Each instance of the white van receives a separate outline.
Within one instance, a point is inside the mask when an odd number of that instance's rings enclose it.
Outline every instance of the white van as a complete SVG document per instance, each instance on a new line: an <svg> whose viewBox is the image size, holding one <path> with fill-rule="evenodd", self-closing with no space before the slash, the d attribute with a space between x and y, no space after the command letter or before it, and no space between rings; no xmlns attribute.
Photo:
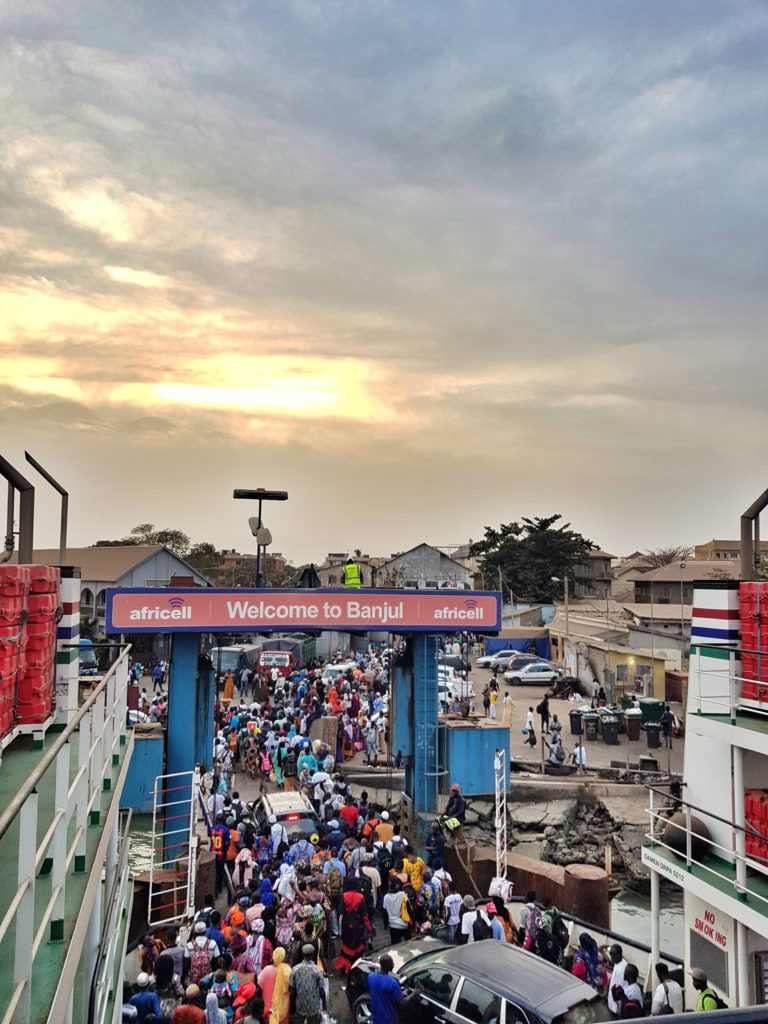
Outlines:
<svg viewBox="0 0 768 1024"><path fill-rule="evenodd" d="M438 687L440 688L444 686L451 699L455 694L459 699L475 695L472 682L457 675L454 669L450 667L438 665Z"/></svg>
<svg viewBox="0 0 768 1024"><path fill-rule="evenodd" d="M342 676L346 675L348 671L357 669L357 664L354 660L325 666L323 670L323 678L332 681L335 685Z"/></svg>

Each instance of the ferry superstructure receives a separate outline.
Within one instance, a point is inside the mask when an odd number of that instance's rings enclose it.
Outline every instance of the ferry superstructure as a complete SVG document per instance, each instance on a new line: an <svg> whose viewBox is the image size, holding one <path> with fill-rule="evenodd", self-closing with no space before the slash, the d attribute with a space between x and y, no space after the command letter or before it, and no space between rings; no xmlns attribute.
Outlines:
<svg viewBox="0 0 768 1024"><path fill-rule="evenodd" d="M761 622L761 604L768 608L768 584L706 579L695 584L685 722L684 776L681 791L671 796L665 787L649 787L649 828L641 857L651 873L652 955L658 959L660 888L662 878L683 890L685 930L685 964L704 969L713 988L731 1008L765 1002L768 993L768 657L761 654L762 628L755 628L755 607ZM695 996L687 974L686 1006L695 1006ZM761 801L765 789L765 815Z"/></svg>

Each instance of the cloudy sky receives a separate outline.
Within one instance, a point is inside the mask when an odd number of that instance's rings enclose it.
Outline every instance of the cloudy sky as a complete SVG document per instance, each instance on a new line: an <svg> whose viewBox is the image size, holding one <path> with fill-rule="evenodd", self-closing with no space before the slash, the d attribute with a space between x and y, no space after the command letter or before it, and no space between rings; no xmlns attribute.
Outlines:
<svg viewBox="0 0 768 1024"><path fill-rule="evenodd" d="M297 560L357 546L381 554L420 542L456 543L518 516L563 512L581 532L612 552L737 534L738 515L768 485L765 333L768 230L768 8L763 2L668 0L464 0L168 0L123 4L3 0L0 20L0 451L21 464L25 447L71 487L73 544L122 534L140 520L184 529L195 538L247 548L247 507L230 499L233 486L285 487L291 498L270 516L276 547ZM39 543L56 539L55 506L40 492Z"/></svg>

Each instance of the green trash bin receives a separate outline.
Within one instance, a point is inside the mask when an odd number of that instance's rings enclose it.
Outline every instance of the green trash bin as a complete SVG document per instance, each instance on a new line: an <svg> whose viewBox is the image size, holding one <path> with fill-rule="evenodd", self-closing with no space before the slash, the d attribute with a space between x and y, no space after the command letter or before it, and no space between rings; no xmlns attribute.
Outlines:
<svg viewBox="0 0 768 1024"><path fill-rule="evenodd" d="M570 723L570 732L572 736L582 736L582 714L580 710L576 709L572 709L569 713Z"/></svg>
<svg viewBox="0 0 768 1024"><path fill-rule="evenodd" d="M640 737L640 730L642 718L642 714L640 710L630 710L625 713L628 741L637 741Z"/></svg>
<svg viewBox="0 0 768 1024"><path fill-rule="evenodd" d="M642 719L644 723L658 723L664 710L664 702L656 698L648 697L640 698L639 703L642 715Z"/></svg>
<svg viewBox="0 0 768 1024"><path fill-rule="evenodd" d="M598 715L593 712L584 712L582 716L585 732L585 736L586 740L591 741L597 740L598 730Z"/></svg>
<svg viewBox="0 0 768 1024"><path fill-rule="evenodd" d="M608 745L618 745L619 741L618 736L618 719L616 715L602 715L602 730L603 742Z"/></svg>
<svg viewBox="0 0 768 1024"><path fill-rule="evenodd" d="M630 694L624 693L621 698L621 709L625 711L632 706L632 697Z"/></svg>

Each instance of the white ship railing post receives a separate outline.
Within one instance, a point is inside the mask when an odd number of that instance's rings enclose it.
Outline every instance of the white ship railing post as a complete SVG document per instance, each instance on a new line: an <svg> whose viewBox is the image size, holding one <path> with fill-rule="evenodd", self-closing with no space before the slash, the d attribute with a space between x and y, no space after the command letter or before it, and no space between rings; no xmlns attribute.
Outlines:
<svg viewBox="0 0 768 1024"><path fill-rule="evenodd" d="M732 746L733 758L734 819L734 843L736 887L736 892L739 899L746 900L747 894L745 831L744 773L743 762L743 749L740 747Z"/></svg>
<svg viewBox="0 0 768 1024"><path fill-rule="evenodd" d="M18 882L20 891L24 886L24 892L18 905L15 918L16 931L15 936L14 976L16 986L23 984L17 998L15 1010L12 1017L13 1022L28 1022L30 1013L31 979L33 963L35 883L35 869L38 821L38 793L34 792L28 796L19 813L18 868Z"/></svg>
<svg viewBox="0 0 768 1024"><path fill-rule="evenodd" d="M690 805L686 803L685 808L686 834L686 862L687 870L691 871L692 859L692 845L691 822L691 810Z"/></svg>
<svg viewBox="0 0 768 1024"><path fill-rule="evenodd" d="M79 873L85 871L86 837L88 814L88 805L90 790L90 753L91 719L90 714L86 714L81 721L79 727L78 776L75 788L76 812L76 837L74 859L74 871Z"/></svg>
<svg viewBox="0 0 768 1024"><path fill-rule="evenodd" d="M51 941L62 941L64 936L65 894L67 871L67 839L68 827L71 816L69 796L69 779L71 744L67 741L56 756L55 769L55 791L54 804L55 826L50 848L51 866L51 882L54 892L58 888L59 894L54 905L51 921L50 936Z"/></svg>
<svg viewBox="0 0 768 1024"><path fill-rule="evenodd" d="M660 930L659 926L660 904L660 892L659 875L652 867L650 874L651 891L651 970L660 958Z"/></svg>

